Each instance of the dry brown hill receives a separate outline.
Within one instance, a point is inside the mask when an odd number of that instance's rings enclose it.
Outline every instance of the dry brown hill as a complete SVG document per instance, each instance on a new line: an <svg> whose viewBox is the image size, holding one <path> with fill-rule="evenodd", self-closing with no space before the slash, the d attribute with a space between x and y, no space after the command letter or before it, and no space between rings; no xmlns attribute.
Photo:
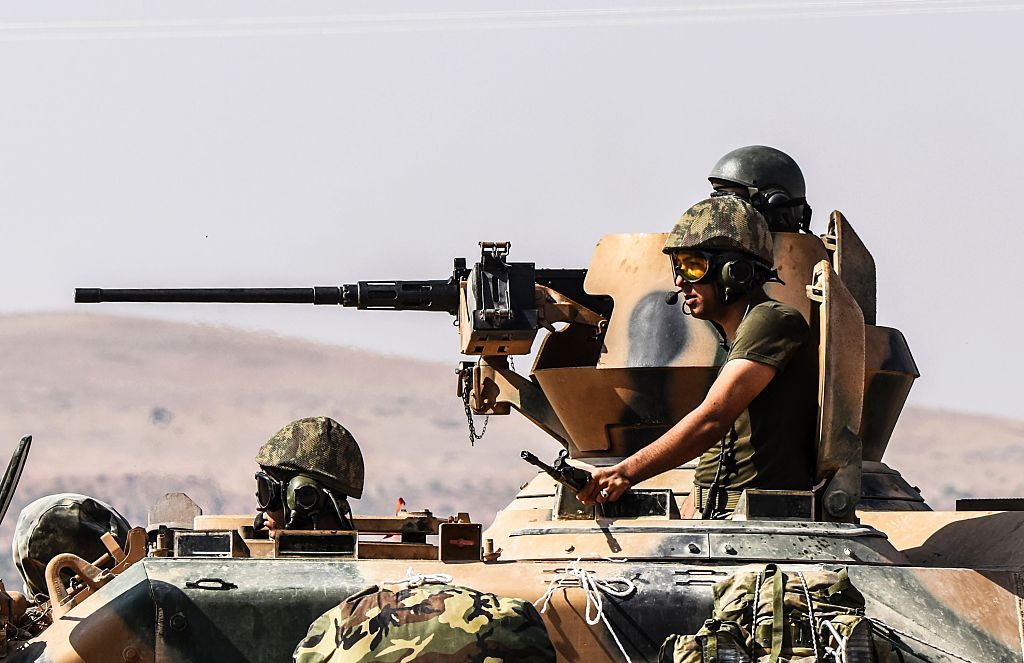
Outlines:
<svg viewBox="0 0 1024 663"><path fill-rule="evenodd" d="M20 507L32 499L55 491L78 491L115 503L133 523L144 523L146 506L165 492L184 489L209 512L245 512L251 510L255 449L276 430L294 418L322 414L336 418L352 430L362 446L367 465L366 494L353 505L358 513L388 513L401 495L412 509L428 508L441 516L465 510L486 523L533 471L518 459L519 449L531 449L543 457L552 457L558 447L540 431L517 416L494 418L485 439L470 448L462 404L455 398L454 364L425 362L234 329L92 314L0 315L0 453L8 453L22 434L32 433L36 440L19 492L0 532L0 545L6 546ZM949 508L957 496L1024 494L1019 468L1024 455L1024 422L912 407L902 419L886 459L917 485L936 508Z"/></svg>
<svg viewBox="0 0 1024 663"><path fill-rule="evenodd" d="M103 498L117 506L131 522L144 524L146 507L166 491L185 490L208 512L246 512L252 510L256 448L279 428L294 418L324 414L344 423L359 440L367 466L364 498L352 503L356 513L389 513L400 495L412 510L428 508L441 516L467 510L475 519L487 522L533 472L517 455L525 447L543 456L553 456L558 445L523 419L512 416L492 419L485 438L470 447L462 403L456 398L454 366L376 355L356 350L231 329L91 314L0 315L0 371L0 453L7 454L23 433L34 434L33 448L18 494L0 532L4 551L20 508L33 498L56 491L77 491Z"/></svg>

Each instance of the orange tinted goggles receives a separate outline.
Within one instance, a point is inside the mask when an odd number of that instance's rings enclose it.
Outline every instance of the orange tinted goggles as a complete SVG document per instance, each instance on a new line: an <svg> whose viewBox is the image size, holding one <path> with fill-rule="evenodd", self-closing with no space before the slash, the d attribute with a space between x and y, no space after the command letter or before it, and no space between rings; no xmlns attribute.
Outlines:
<svg viewBox="0 0 1024 663"><path fill-rule="evenodd" d="M686 282L695 283L705 279L710 270L710 256L706 252L684 250L682 251L675 251L669 254L672 265L674 276L682 278Z"/></svg>

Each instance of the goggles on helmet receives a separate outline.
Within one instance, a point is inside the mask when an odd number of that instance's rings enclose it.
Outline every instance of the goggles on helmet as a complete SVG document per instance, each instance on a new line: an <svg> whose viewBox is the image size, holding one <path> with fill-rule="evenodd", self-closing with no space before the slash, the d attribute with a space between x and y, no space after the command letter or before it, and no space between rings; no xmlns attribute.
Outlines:
<svg viewBox="0 0 1024 663"><path fill-rule="evenodd" d="M692 283L702 282L707 279L710 272L711 262L711 256L708 252L693 250L681 250L670 252L669 256L672 266L674 277L678 277L687 282Z"/></svg>
<svg viewBox="0 0 1024 663"><path fill-rule="evenodd" d="M354 529L351 510L344 496L336 497L332 491L319 485L314 478L304 475L297 475L286 481L278 479L263 471L255 473L257 485L256 497L259 512L282 511L287 528L294 528L311 522L314 528L318 527L319 514L326 505L336 515L342 529Z"/></svg>
<svg viewBox="0 0 1024 663"><path fill-rule="evenodd" d="M255 474L257 485L256 498L259 511L273 511L281 509L283 504L282 499L285 483L262 471Z"/></svg>

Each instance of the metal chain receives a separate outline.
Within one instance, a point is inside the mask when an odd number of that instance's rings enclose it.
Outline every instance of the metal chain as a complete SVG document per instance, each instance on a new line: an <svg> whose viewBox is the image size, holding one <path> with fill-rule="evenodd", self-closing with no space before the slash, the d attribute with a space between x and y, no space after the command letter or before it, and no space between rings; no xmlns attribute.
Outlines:
<svg viewBox="0 0 1024 663"><path fill-rule="evenodd" d="M470 404L470 390L469 377L470 373L468 371L463 374L462 396L464 404L464 408L467 420L469 435L471 446L475 446L475 441L482 439L486 432L489 421L489 415L485 417L483 426L478 434Z"/></svg>
<svg viewBox="0 0 1024 663"><path fill-rule="evenodd" d="M462 374L462 395L467 422L471 446L475 446L475 441L482 439L486 432L489 422L490 415L485 416L483 426L478 434L474 418L470 403L470 373L467 371ZM514 371L515 368L512 356L508 356L509 368Z"/></svg>

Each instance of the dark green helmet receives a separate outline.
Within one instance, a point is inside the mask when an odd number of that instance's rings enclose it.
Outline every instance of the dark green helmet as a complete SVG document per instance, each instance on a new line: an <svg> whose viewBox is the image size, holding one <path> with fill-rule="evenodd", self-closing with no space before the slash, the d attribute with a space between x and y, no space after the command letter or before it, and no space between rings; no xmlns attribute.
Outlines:
<svg viewBox="0 0 1024 663"><path fill-rule="evenodd" d="M74 493L63 493L42 497L28 505L20 512L12 542L13 559L23 578L27 595L33 596L47 592L44 572L49 561L59 554L72 553L91 563L108 552L101 539L102 534L110 532L121 547L125 546L130 525L113 507L97 499Z"/></svg>
<svg viewBox="0 0 1024 663"><path fill-rule="evenodd" d="M364 461L357 442L348 430L329 417L312 417L294 421L280 430L261 447L255 459L258 464L269 470L279 470L289 474L307 474L321 482L325 487L354 498L361 498L364 481Z"/></svg>
<svg viewBox="0 0 1024 663"><path fill-rule="evenodd" d="M749 254L769 267L773 266L773 246L771 234L764 218L749 202L737 196L727 195L708 198L694 205L685 212L670 233L663 248L665 253L686 249L699 249L717 251L737 251Z"/></svg>
<svg viewBox="0 0 1024 663"><path fill-rule="evenodd" d="M711 181L720 180L764 191L773 188L782 189L790 199L800 199L805 198L806 189L803 175L797 163L787 154L769 146L753 145L739 148L729 152L720 159L712 169L708 177Z"/></svg>

